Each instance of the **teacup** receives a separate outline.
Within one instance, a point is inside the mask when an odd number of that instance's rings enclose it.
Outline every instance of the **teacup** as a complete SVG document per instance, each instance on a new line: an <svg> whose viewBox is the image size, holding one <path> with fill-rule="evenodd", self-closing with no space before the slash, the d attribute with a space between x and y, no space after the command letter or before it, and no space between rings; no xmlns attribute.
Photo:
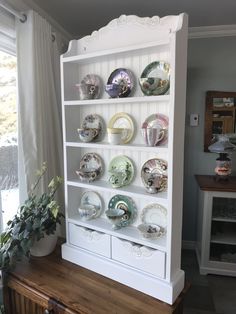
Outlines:
<svg viewBox="0 0 236 314"><path fill-rule="evenodd" d="M80 140L84 142L90 142L94 139L96 138L99 133L99 129L93 128L83 128L81 129L77 129L79 136Z"/></svg>
<svg viewBox="0 0 236 314"><path fill-rule="evenodd" d="M76 173L79 177L81 181L89 182L93 181L97 178L98 174L98 173L97 169L86 169L80 168L82 169L76 170Z"/></svg>
<svg viewBox="0 0 236 314"><path fill-rule="evenodd" d="M157 77L147 77L145 78L139 78L139 83L142 90L145 94L149 92L151 92L157 89L160 83L161 79Z"/></svg>
<svg viewBox="0 0 236 314"><path fill-rule="evenodd" d="M127 175L125 171L110 171L111 177L110 175L109 182L113 185L111 186L115 188L119 187L122 187L125 183L125 182L127 179Z"/></svg>
<svg viewBox="0 0 236 314"><path fill-rule="evenodd" d="M114 83L112 84L107 84L105 88L105 90L109 95L112 99L113 98L119 97L120 91L121 93L121 88L119 84L114 84Z"/></svg>
<svg viewBox="0 0 236 314"><path fill-rule="evenodd" d="M110 208L112 209L108 209L105 213L106 215L113 225L112 226L113 229L118 229L124 226L125 226L126 221L129 219L129 215L127 214L127 210L126 210L119 208Z"/></svg>
<svg viewBox="0 0 236 314"><path fill-rule="evenodd" d="M165 130L161 128L155 127L156 128L148 127L147 128L143 128L141 129L141 133L144 139L146 144L149 146L157 146L160 141L162 141L165 135Z"/></svg>
<svg viewBox="0 0 236 314"><path fill-rule="evenodd" d="M128 132L128 129L122 128L107 128L108 136L108 141L110 144L117 145L122 144L123 140L126 136Z"/></svg>
<svg viewBox="0 0 236 314"><path fill-rule="evenodd" d="M154 239L160 237L163 233L160 226L155 224L149 224L143 223L137 226L138 229L141 233L144 238L152 238Z"/></svg>
<svg viewBox="0 0 236 314"><path fill-rule="evenodd" d="M153 95L160 95L166 92L169 87L169 80L162 80L161 78L155 77L146 77L144 78L139 78L139 84L143 93L148 96Z"/></svg>
<svg viewBox="0 0 236 314"><path fill-rule="evenodd" d="M82 209L80 206L78 209L79 214L81 219L84 220L89 220L95 217L95 216L97 212L94 205L88 204L84 205L83 205Z"/></svg>
<svg viewBox="0 0 236 314"><path fill-rule="evenodd" d="M81 84L76 84L76 88L77 87L79 92L79 96L81 100L92 99L93 99L97 96L98 90L98 86L97 86L93 84L79 83Z"/></svg>
<svg viewBox="0 0 236 314"><path fill-rule="evenodd" d="M152 193L150 194L156 193L160 190L162 181L162 176L160 174L156 173L150 173L147 178L147 184L146 188L148 193Z"/></svg>

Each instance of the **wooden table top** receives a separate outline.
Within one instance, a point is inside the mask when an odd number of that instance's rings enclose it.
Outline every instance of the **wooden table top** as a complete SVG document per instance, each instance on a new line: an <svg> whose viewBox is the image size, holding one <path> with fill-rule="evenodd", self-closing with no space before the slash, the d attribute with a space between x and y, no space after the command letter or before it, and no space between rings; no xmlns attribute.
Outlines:
<svg viewBox="0 0 236 314"><path fill-rule="evenodd" d="M17 263L16 268L10 272L11 276L18 279L30 287L65 305L72 310L90 314L119 313L125 314L138 313L146 314L183 313L179 309L182 305L184 292L178 297L175 303L171 306L152 297L91 271L76 265L61 258L60 248L54 253L46 257L32 257L30 261L26 260Z"/></svg>
<svg viewBox="0 0 236 314"><path fill-rule="evenodd" d="M195 177L199 186L201 190L206 191L211 191L230 192L236 192L236 178L235 176L231 176L227 179L229 180L216 180L216 176L212 175L195 175Z"/></svg>

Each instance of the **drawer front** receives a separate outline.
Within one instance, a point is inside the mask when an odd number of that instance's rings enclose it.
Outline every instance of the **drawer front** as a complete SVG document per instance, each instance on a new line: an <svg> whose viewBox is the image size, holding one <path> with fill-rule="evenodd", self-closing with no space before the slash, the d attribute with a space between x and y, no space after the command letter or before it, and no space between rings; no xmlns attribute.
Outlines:
<svg viewBox="0 0 236 314"><path fill-rule="evenodd" d="M165 252L160 251L144 246L114 237L112 237L112 259L128 265L161 278L165 278Z"/></svg>
<svg viewBox="0 0 236 314"><path fill-rule="evenodd" d="M90 251L110 258L111 256L111 251L110 236L106 234L102 233L83 227L70 223L69 224L69 240L70 244L77 246Z"/></svg>

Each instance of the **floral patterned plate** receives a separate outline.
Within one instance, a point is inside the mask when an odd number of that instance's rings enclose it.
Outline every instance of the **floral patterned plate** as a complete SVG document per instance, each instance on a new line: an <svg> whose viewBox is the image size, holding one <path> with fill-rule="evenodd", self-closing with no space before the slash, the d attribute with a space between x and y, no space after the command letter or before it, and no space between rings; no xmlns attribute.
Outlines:
<svg viewBox="0 0 236 314"><path fill-rule="evenodd" d="M130 184L134 176L134 167L132 161L127 157L123 155L119 155L112 159L109 165L109 169L108 170L110 174L109 182L111 183L114 188L117 188Z"/></svg>
<svg viewBox="0 0 236 314"><path fill-rule="evenodd" d="M166 93L168 91L170 83L170 66L167 62L161 61L156 61L151 63L143 70L143 71L139 80L140 86L144 94L149 96L150 95L162 95Z"/></svg>
<svg viewBox="0 0 236 314"><path fill-rule="evenodd" d="M141 175L142 181L148 193L155 193L160 192L166 189L167 187L167 170L168 166L166 161L161 159L155 158L154 158L145 162L141 170Z"/></svg>
<svg viewBox="0 0 236 314"><path fill-rule="evenodd" d="M103 90L103 83L101 77L95 74L88 74L82 79L81 84L85 84L94 86L95 88L94 92L93 99L96 99L100 97L101 93Z"/></svg>
<svg viewBox="0 0 236 314"><path fill-rule="evenodd" d="M105 128L105 123L102 117L97 114L88 114L84 119L82 123L82 129L94 129L98 130L98 132L97 136L93 138L93 141L101 141L103 138L105 134L106 126Z"/></svg>
<svg viewBox="0 0 236 314"><path fill-rule="evenodd" d="M163 206L157 203L153 203L144 207L141 213L141 219L143 224L148 224L153 225L151 224L157 225L163 229L166 230L167 224L167 209Z"/></svg>
<svg viewBox="0 0 236 314"><path fill-rule="evenodd" d="M97 179L102 175L103 171L103 165L102 160L98 154L94 153L88 153L84 155L80 161L80 166L79 170L76 171L76 173L80 178L82 181L86 181L88 182L93 181Z"/></svg>

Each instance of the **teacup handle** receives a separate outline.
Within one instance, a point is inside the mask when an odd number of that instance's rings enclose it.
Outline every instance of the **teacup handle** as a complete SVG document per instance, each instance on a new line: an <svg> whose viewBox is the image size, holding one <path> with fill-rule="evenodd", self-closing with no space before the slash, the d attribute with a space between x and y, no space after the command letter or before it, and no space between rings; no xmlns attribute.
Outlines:
<svg viewBox="0 0 236 314"><path fill-rule="evenodd" d="M156 146L158 142L159 142L164 138L165 134L165 130L163 129L162 129L159 134L159 136L155 144Z"/></svg>
<svg viewBox="0 0 236 314"><path fill-rule="evenodd" d="M97 129L93 130L93 139L98 135L99 131L100 130Z"/></svg>
<svg viewBox="0 0 236 314"><path fill-rule="evenodd" d="M122 140L126 139L129 133L129 129L125 128L122 130L122 137L121 135Z"/></svg>

